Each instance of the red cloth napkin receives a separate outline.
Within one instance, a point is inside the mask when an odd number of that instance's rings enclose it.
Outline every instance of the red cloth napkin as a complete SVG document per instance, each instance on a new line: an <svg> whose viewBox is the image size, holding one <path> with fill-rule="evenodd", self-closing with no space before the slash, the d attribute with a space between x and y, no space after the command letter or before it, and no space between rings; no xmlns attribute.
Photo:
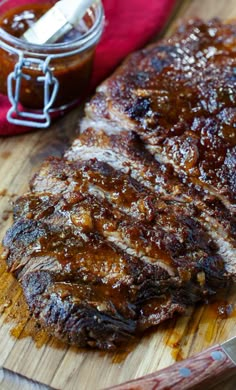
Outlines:
<svg viewBox="0 0 236 390"><path fill-rule="evenodd" d="M168 17L176 0L103 0L104 7L105 11L106 21L104 32L101 40L97 48L95 57L94 68L91 85L93 89L96 85L109 75L127 54L141 47L156 33L162 28ZM13 135L34 130L32 128L19 126L11 124L6 120L6 114L10 106L10 104L7 97L0 94L0 135ZM20 6L20 1L16 0L16 6Z"/></svg>

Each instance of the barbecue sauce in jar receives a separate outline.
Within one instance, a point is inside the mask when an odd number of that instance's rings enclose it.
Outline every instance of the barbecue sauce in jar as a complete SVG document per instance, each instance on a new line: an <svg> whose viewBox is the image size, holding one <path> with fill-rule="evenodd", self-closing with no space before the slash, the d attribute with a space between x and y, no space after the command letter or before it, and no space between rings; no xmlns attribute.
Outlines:
<svg viewBox="0 0 236 390"><path fill-rule="evenodd" d="M21 69L22 75L19 96L19 102L25 107L31 109L43 109L45 104L44 97L44 80L45 72L42 71L42 64L38 64L37 59L47 61L50 56L48 66L51 76L57 79L59 84L59 89L51 109L59 110L66 108L82 98L85 93L88 86L92 70L95 47L101 35L103 26L103 11L94 7L90 8L83 19L78 26L72 30L56 43L39 45L24 41L21 37L36 21L52 7L55 2L46 1L38 3L26 4L22 4L17 7L2 10L0 5L0 92L7 95L9 86L7 81L8 77L14 70L16 65L19 60L19 53L22 53L24 59L28 60ZM50 93L52 93L52 86L49 86ZM13 90L16 86L14 80Z"/></svg>

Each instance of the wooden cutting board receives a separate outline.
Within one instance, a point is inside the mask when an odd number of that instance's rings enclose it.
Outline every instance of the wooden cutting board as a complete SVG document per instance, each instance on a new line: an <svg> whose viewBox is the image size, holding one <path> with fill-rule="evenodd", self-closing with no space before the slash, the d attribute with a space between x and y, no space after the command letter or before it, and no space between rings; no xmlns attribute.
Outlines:
<svg viewBox="0 0 236 390"><path fill-rule="evenodd" d="M96 351L80 350L63 344L50 337L30 319L22 297L21 289L11 275L7 274L4 264L0 261L0 368L0 389L44 389L49 387L70 390L74 389L85 390L102 389L155 371L203 350L213 344L224 341L236 334L236 286L233 286L218 297L218 300L205 306L198 306L189 310L185 315L164 323L145 336L128 350L115 353L103 353ZM61 155L75 136L78 122L80 115L80 111L76 109L46 131L36 131L30 134L7 138L0 138L0 241L12 221L11 202L17 194L22 194L27 188L27 184L29 179L40 164L48 155ZM180 23L180 18L197 17L208 18L218 16L224 19L230 19L236 16L236 0L190 0L180 2L166 31L167 35L176 23ZM223 389L235 389L236 383L236 377L230 381L224 384Z"/></svg>

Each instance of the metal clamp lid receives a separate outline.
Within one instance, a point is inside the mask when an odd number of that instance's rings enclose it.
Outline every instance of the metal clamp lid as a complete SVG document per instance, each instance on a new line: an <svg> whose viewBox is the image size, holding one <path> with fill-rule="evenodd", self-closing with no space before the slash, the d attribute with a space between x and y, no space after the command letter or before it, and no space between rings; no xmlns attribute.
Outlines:
<svg viewBox="0 0 236 390"><path fill-rule="evenodd" d="M34 58L24 58L23 54L21 54L18 61L15 65L14 71L9 74L7 82L8 98L12 105L7 114L7 120L11 123L19 125L41 128L45 128L49 126L51 122L49 111L53 104L57 95L59 87L59 82L50 69L49 65L50 59L49 55L45 60ZM31 76L24 73L23 69L27 66L31 65L36 64L42 72L44 76L38 76L35 81L43 82L44 96L44 105L41 113L38 113L31 110L19 110L19 104L20 92L22 79L30 80Z"/></svg>
<svg viewBox="0 0 236 390"><path fill-rule="evenodd" d="M92 47L99 41L103 30L104 13L101 1L97 1L98 7L94 15L94 24L78 41L73 39L69 45L68 43L45 45L45 51L39 52L39 45L32 45L21 39L13 37L0 27L0 48L9 53L17 57L14 69L7 77L7 95L12 106L7 113L7 120L11 123L18 125L41 128L45 128L49 126L51 122L51 114L54 110L58 111L63 110L68 106L53 107L57 95L59 90L60 82L53 74L54 70L50 65L50 61L59 61L64 58L72 57L79 54ZM33 110L26 107L22 108L20 100L22 84L22 80L28 80L30 85L30 80L42 83L43 93L43 100L42 109L38 110ZM24 70L29 67L33 69L36 65L38 74L40 70L40 76L35 75L31 77L28 71L26 73Z"/></svg>

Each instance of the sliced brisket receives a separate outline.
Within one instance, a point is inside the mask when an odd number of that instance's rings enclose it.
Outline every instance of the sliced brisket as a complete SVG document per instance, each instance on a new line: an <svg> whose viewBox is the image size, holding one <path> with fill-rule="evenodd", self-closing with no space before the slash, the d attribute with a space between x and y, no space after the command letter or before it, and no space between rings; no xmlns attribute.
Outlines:
<svg viewBox="0 0 236 390"><path fill-rule="evenodd" d="M235 153L236 111L235 107L236 65L235 52L231 49L236 39L236 27L212 21L207 24L196 20L183 26L170 38L131 55L116 73L99 87L96 95L87 106L81 134L62 158L49 158L31 180L29 192L18 198L14 205L14 223L4 238L4 246L8 249L7 260L9 269L21 283L31 312L50 332L68 343L105 349L114 349L148 328L185 311L186 307L206 298L228 285L236 277L235 178Z"/></svg>

